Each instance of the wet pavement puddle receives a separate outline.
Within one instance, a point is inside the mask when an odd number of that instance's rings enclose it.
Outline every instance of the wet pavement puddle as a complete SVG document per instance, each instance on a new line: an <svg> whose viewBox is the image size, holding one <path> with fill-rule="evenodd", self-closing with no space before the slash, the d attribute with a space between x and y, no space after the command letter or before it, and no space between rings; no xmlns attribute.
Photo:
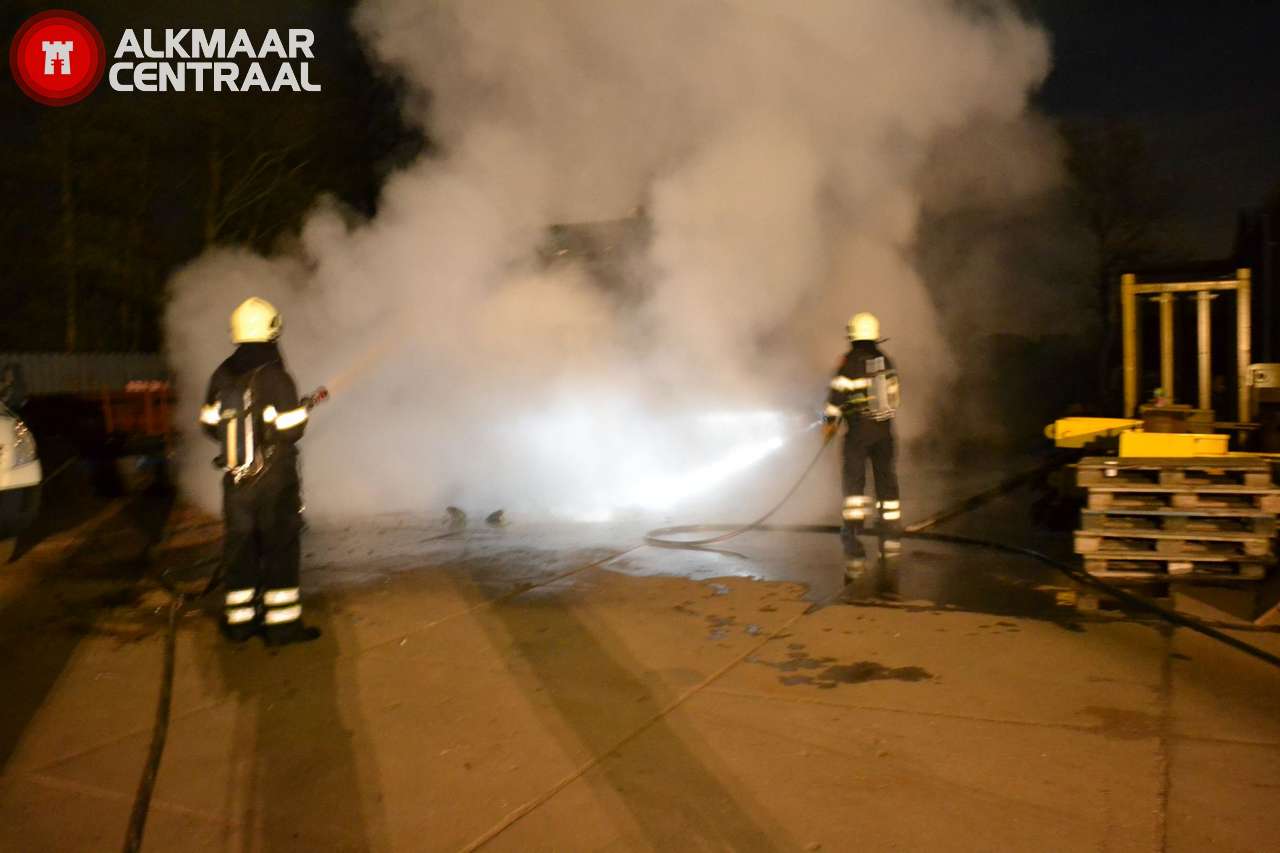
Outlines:
<svg viewBox="0 0 1280 853"><path fill-rule="evenodd" d="M835 657L810 657L802 643L788 644L786 658L780 661L769 661L756 656L747 658L747 662L776 669L780 672L779 682L785 686L812 686L822 689L833 689L841 684L860 684L875 681L887 681L919 682L931 680L936 676L919 666L888 667L876 661L856 661L841 664Z"/></svg>

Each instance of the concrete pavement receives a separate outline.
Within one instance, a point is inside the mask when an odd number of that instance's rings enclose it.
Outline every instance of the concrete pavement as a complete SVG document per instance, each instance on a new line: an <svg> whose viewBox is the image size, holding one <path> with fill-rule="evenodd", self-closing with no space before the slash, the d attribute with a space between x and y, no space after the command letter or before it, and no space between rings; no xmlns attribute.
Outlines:
<svg viewBox="0 0 1280 853"><path fill-rule="evenodd" d="M835 588L842 569L835 537L751 534L733 542L733 554L639 550L636 525L519 526L438 539L439 529L419 519L401 517L313 529L306 537L307 618L326 631L314 644L269 652L257 642L230 648L216 635L212 610L191 609L180 622L172 723L143 847L154 851L395 850L1271 850L1280 845L1280 819L1273 805L1280 781L1280 673L1205 638L1147 623L1077 614L1056 604L1054 578L1001 558L909 544L896 572L874 577L862 600L803 615L811 600ZM0 720L0 849L76 851L118 849L148 745L161 662L165 594L143 580L145 565L183 565L216 549L216 529L192 512L175 511L162 532L145 527L139 506L117 502L89 515L9 566L0 582L6 701ZM1249 632L1246 639L1280 653L1280 634ZM998 506L972 523L996 530L1007 519Z"/></svg>

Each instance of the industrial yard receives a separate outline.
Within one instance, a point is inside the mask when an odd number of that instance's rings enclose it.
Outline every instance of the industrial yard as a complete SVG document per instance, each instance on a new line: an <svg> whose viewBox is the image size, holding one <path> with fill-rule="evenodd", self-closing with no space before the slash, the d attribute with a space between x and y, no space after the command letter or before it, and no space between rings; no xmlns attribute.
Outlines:
<svg viewBox="0 0 1280 853"><path fill-rule="evenodd" d="M257 642L230 648L216 633L217 600L189 600L177 619L172 718L151 806L145 850L733 849L738 850L1264 850L1280 827L1271 805L1280 782L1280 682L1273 668L1192 632L1111 612L1079 612L1060 597L1071 583L1026 561L910 542L892 572L872 566L863 588L805 615L842 582L842 560L835 536L747 533L725 554L638 548L642 526L540 525L443 531L437 520L399 516L313 528L303 537L309 612L326 633L316 644L270 652ZM177 588L202 589L181 571L217 549L217 522L154 494L78 507L81 518L8 566L1 585L7 684L0 736L6 759L0 798L0 847L32 851L112 849L122 839L153 733L171 596L153 578L167 566ZM1012 492L947 527L1010 534L1025 525L1026 492ZM1232 619L1229 602L1178 595L1175 604L1214 621ZM1280 654L1280 633L1251 630L1236 635Z"/></svg>
<svg viewBox="0 0 1280 853"><path fill-rule="evenodd" d="M372 0L139 3L80 0L74 10L15 0L0 10L9 62L0 100L0 374L0 852L87 853L814 851L1253 853L1280 850L1280 126L1279 4L1073 0L520 0Z"/></svg>

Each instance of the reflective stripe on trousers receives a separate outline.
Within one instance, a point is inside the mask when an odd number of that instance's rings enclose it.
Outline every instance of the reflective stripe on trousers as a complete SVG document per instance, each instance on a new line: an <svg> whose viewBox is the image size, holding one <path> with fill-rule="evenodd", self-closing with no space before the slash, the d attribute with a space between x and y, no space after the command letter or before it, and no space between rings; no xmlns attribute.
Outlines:
<svg viewBox="0 0 1280 853"><path fill-rule="evenodd" d="M243 606L249 604L253 599L256 591L253 587L247 588L228 590L225 595L225 604L227 608Z"/></svg>
<svg viewBox="0 0 1280 853"><path fill-rule="evenodd" d="M888 500L877 503L881 519L888 521L896 521L901 519L901 504L900 500Z"/></svg>
<svg viewBox="0 0 1280 853"><path fill-rule="evenodd" d="M293 587L289 588L268 590L264 592L263 601L264 605L268 607L277 607L292 604L296 604L299 600L299 588Z"/></svg>
<svg viewBox="0 0 1280 853"><path fill-rule="evenodd" d="M267 609L264 616L264 622L268 625L276 625L296 621L300 619L302 610L300 605L293 605Z"/></svg>
<svg viewBox="0 0 1280 853"><path fill-rule="evenodd" d="M256 614L256 608L250 606L245 607L229 608L225 610L225 617L227 624L234 625L247 623L252 621Z"/></svg>
<svg viewBox="0 0 1280 853"><path fill-rule="evenodd" d="M867 517L868 511L872 504L872 499L868 496L858 495L856 496L847 496L844 501L844 506L842 514L845 521L864 521Z"/></svg>
<svg viewBox="0 0 1280 853"><path fill-rule="evenodd" d="M264 591L263 602L266 608L264 615L264 623L268 625L276 625L300 620L302 610L299 600L299 587L294 587L268 590Z"/></svg>
<svg viewBox="0 0 1280 853"><path fill-rule="evenodd" d="M252 604L257 591L252 587L229 590L224 595L224 617L227 624L232 625L242 624L250 622L256 617L256 607Z"/></svg>

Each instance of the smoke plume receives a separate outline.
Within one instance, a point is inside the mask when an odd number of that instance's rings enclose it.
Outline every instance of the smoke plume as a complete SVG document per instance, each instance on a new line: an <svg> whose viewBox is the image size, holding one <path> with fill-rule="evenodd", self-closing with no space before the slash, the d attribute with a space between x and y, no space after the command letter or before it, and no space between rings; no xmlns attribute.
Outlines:
<svg viewBox="0 0 1280 853"><path fill-rule="evenodd" d="M207 253L174 276L166 330L186 422L193 424L209 373L227 353L226 316L239 301L254 293L275 303L286 317L282 348L301 389L331 383L334 401L316 413L302 446L308 507L325 514L436 510L447 503L593 518L626 509L668 509L730 470L774 451L817 414L851 312L877 312L903 377L905 437L927 431L931 396L950 385L955 372L940 316L915 263L921 212L1014 205L1043 191L1056 175L1054 146L1025 116L1027 95L1048 73L1049 53L1045 34L1002 2L685 0L526 0L522 2L365 0L354 22L375 61L410 85L405 117L431 135L438 149L387 180L375 218L360 222L320 199L293 248L269 258L226 247ZM625 218L639 208L647 236L621 258L625 283L611 285L573 254L547 264L548 226ZM183 485L201 504L217 506L217 478L206 462L211 453L193 429L184 451ZM1013 296L960 287L966 305Z"/></svg>

